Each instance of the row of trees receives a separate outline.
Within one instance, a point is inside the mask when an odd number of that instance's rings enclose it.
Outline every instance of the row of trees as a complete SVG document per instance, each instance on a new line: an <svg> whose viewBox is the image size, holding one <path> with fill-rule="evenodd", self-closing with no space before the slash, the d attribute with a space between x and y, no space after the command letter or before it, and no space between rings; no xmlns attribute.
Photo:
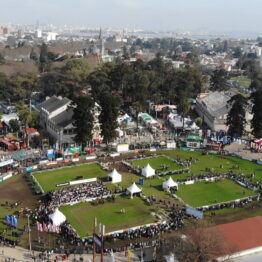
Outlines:
<svg viewBox="0 0 262 262"><path fill-rule="evenodd" d="M251 125L252 131L254 136L260 138L262 137L262 79L256 79L257 86L254 88L253 92L250 97L245 97L240 94L233 96L229 102L231 109L228 114L226 123L229 127L229 133L232 137L236 134L241 137L245 132L245 127L247 123L246 116L252 107L251 112L254 115L251 121Z"/></svg>

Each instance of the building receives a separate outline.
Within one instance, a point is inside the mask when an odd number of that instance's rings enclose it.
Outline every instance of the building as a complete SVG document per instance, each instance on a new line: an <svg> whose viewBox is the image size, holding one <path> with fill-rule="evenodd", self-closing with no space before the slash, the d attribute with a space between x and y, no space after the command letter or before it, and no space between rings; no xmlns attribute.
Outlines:
<svg viewBox="0 0 262 262"><path fill-rule="evenodd" d="M74 129L72 124L72 120L73 110L68 108L71 102L71 100L67 98L58 97L54 96L46 99L47 100L42 103L36 106L36 110L39 111L40 117L40 124L43 129L55 140L56 146L58 149L65 148L69 146L74 146L75 143L73 139L75 135L74 133Z"/></svg>
<svg viewBox="0 0 262 262"><path fill-rule="evenodd" d="M38 29L35 31L35 37L38 38L42 38L42 31Z"/></svg>
<svg viewBox="0 0 262 262"><path fill-rule="evenodd" d="M42 103L36 106L36 110L40 112L40 124L45 131L55 140L56 148L59 149L64 149L68 147L72 147L76 145L74 140L75 134L73 123L73 109L69 107L72 101L67 98L58 97L54 96L46 99L47 100ZM94 140L100 140L100 124L98 121L98 117L100 113L100 106L97 104L95 104L94 113L94 125L93 136Z"/></svg>
<svg viewBox="0 0 262 262"><path fill-rule="evenodd" d="M46 41L48 42L51 41L55 41L57 37L58 34L54 32L48 32L46 37Z"/></svg>
<svg viewBox="0 0 262 262"><path fill-rule="evenodd" d="M196 106L195 108L198 115L202 118L204 123L212 130L222 130L220 129L226 130L226 126L225 124L230 107L227 102L232 98L230 96L224 93L220 92L213 92L208 94L202 98L197 98L196 101Z"/></svg>

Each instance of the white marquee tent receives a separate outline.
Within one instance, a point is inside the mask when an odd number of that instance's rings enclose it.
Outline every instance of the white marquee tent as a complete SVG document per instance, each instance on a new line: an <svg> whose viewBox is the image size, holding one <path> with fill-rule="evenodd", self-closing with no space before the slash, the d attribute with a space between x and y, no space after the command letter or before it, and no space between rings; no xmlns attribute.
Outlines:
<svg viewBox="0 0 262 262"><path fill-rule="evenodd" d="M137 186L135 182L131 185L131 186L127 188L127 194L129 195L130 193L132 199L133 195L133 194L138 193L140 193L142 190Z"/></svg>
<svg viewBox="0 0 262 262"><path fill-rule="evenodd" d="M147 166L142 169L142 175L147 178L148 177L154 176L155 174L155 170L149 165L151 164L147 164Z"/></svg>
<svg viewBox="0 0 262 262"><path fill-rule="evenodd" d="M50 214L49 217L52 220L53 224L53 225L58 226L62 224L62 223L66 221L66 218L64 214L57 209L59 208L57 208L54 213Z"/></svg>
<svg viewBox="0 0 262 262"><path fill-rule="evenodd" d="M111 182L114 183L118 183L122 181L122 177L121 174L118 173L116 169L114 169L108 176L110 179L111 177Z"/></svg>
<svg viewBox="0 0 262 262"><path fill-rule="evenodd" d="M164 181L162 185L163 189L167 189L168 190L173 187L176 187L178 190L178 183L174 182L172 178L170 176L169 179L165 181Z"/></svg>

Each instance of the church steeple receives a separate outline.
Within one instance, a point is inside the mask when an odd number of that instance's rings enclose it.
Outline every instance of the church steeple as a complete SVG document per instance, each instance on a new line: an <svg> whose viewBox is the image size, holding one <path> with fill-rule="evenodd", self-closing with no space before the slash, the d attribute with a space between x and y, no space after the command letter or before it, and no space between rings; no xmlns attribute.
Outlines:
<svg viewBox="0 0 262 262"><path fill-rule="evenodd" d="M102 28L100 26L99 35L98 39L101 40L102 38Z"/></svg>

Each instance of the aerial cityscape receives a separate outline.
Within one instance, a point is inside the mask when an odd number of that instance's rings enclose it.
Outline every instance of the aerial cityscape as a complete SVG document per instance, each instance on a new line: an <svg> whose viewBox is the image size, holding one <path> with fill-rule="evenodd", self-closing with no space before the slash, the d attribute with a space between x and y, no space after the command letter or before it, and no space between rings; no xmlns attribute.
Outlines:
<svg viewBox="0 0 262 262"><path fill-rule="evenodd" d="M1 2L0 33L0 262L54 262L58 261L73 262L155 261L164 262L258 262L262 261L262 43L261 17L262 2L255 0L246 1L168 0L124 0L74 1L10 0Z"/></svg>

